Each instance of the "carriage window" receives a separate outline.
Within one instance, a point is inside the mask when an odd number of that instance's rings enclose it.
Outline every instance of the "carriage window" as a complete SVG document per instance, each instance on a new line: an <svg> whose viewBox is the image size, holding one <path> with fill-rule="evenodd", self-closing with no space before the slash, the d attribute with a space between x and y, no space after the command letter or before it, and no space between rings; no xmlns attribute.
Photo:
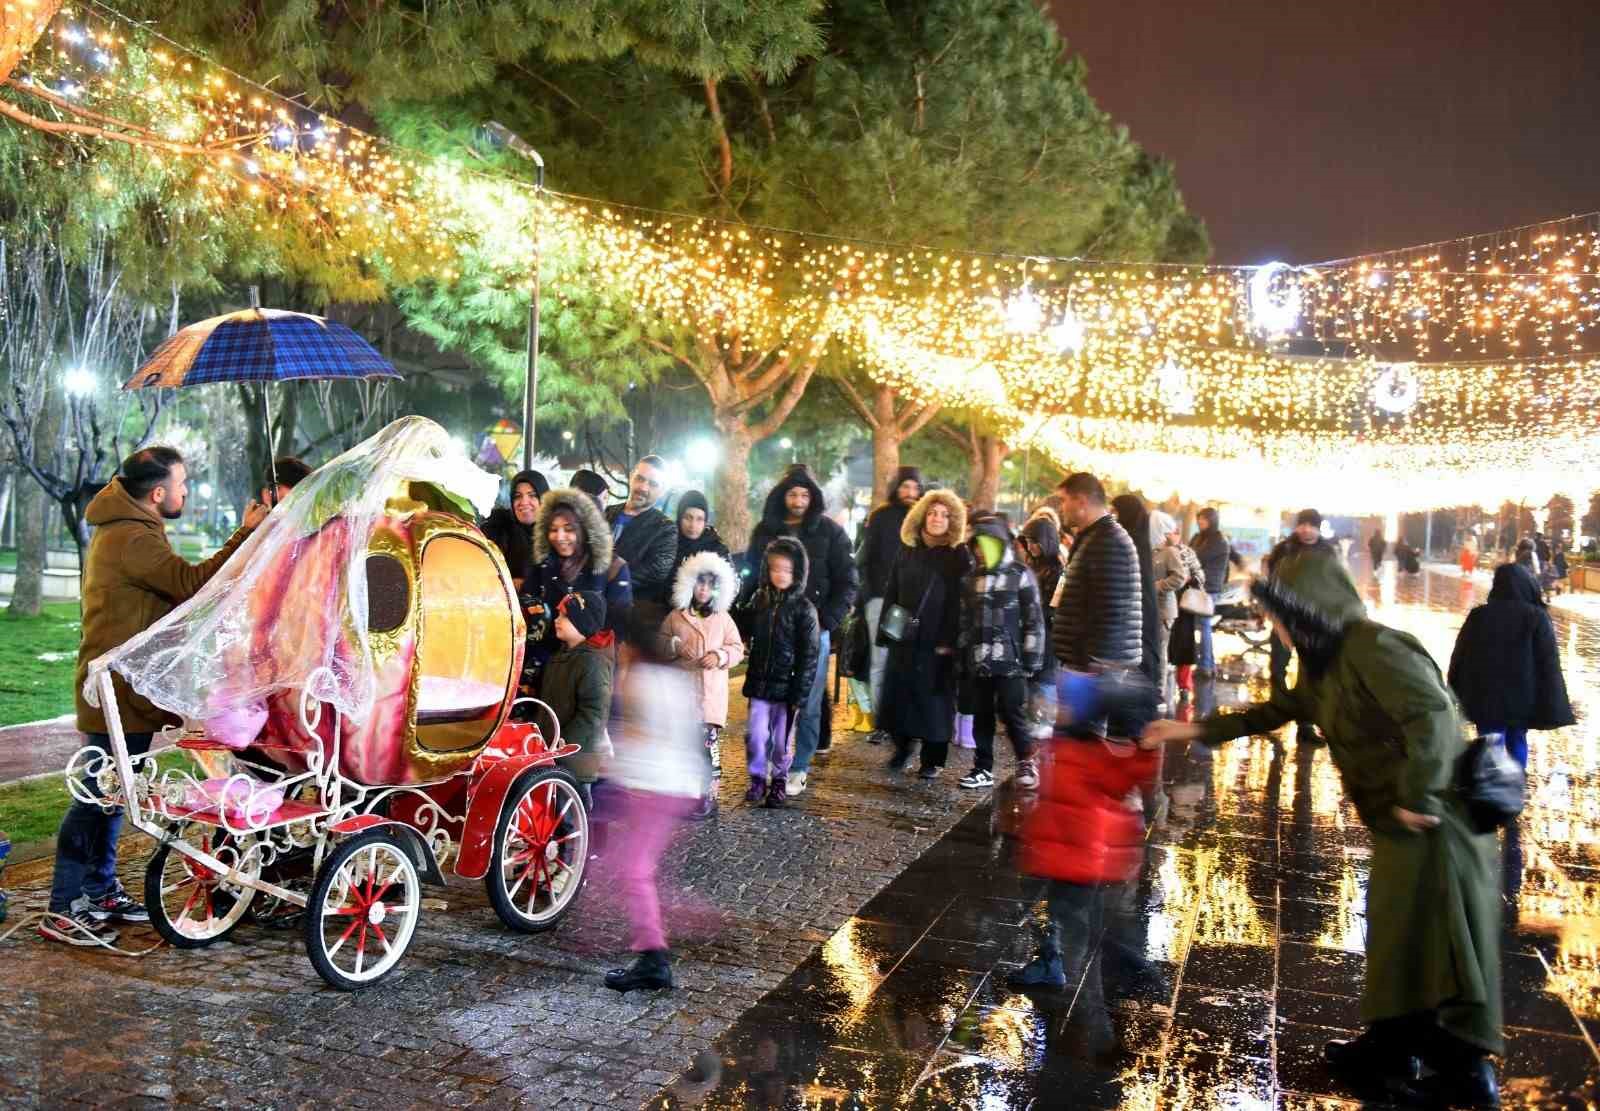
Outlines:
<svg viewBox="0 0 1600 1111"><path fill-rule="evenodd" d="M437 751L457 751L474 748L485 742L496 721L510 681L514 648L512 603L494 560L482 546L457 536L441 536L427 542L422 555L419 586L421 610L418 651L417 735L422 747Z"/></svg>
<svg viewBox="0 0 1600 1111"><path fill-rule="evenodd" d="M388 554L369 554L366 563L368 602L368 631L382 633L393 632L404 624L410 608L410 590L408 576L399 560Z"/></svg>

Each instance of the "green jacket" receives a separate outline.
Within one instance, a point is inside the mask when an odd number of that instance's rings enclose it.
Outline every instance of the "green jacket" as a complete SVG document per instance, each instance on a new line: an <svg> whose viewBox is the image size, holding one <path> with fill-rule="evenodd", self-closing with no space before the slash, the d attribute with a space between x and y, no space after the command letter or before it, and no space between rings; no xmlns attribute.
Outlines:
<svg viewBox="0 0 1600 1111"><path fill-rule="evenodd" d="M580 745L581 751L565 763L582 783L597 780L610 709L613 678L611 650L585 642L574 648L561 647L545 666L540 685L540 698L551 707L560 722L562 742Z"/></svg>
<svg viewBox="0 0 1600 1111"><path fill-rule="evenodd" d="M1361 1008L1365 1022L1433 1010L1446 1030L1490 1052L1502 1051L1499 938L1500 899L1496 837L1473 833L1452 790L1454 767L1466 743L1461 716L1435 662L1415 638L1367 619L1357 591L1341 564L1329 559L1302 559L1285 565L1279 572L1280 587L1344 629L1343 640L1325 674L1313 678L1303 666L1295 689L1275 692L1270 701L1241 710L1220 712L1204 722L1202 740L1211 744L1272 731L1292 721L1312 721L1322 729L1345 790L1374 839L1367 903L1367 973ZM1421 834L1410 832L1392 816L1395 806L1441 818L1439 827Z"/></svg>
<svg viewBox="0 0 1600 1111"><path fill-rule="evenodd" d="M199 591L250 533L239 528L219 551L199 564L191 564L173 552L162 519L150 508L129 496L119 478L114 478L89 502L84 520L96 529L86 552L82 578L82 631L75 678L77 728L86 733L108 733L103 709L88 704L83 693L89 662L138 634ZM154 732L178 719L133 692L122 676L112 673L123 730L130 732Z"/></svg>

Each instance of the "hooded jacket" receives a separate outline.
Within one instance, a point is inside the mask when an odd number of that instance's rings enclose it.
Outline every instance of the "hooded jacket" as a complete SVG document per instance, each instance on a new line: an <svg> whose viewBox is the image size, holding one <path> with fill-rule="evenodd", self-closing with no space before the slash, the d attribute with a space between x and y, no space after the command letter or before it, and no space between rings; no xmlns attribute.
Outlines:
<svg viewBox="0 0 1600 1111"><path fill-rule="evenodd" d="M483 523L482 532L500 550L512 578L522 580L531 572L534 526L524 526L516 519L514 511L510 506L496 506ZM537 470L525 470L517 473L511 481L509 489L514 497L518 485L531 485L538 498L543 499L549 490L548 483Z"/></svg>
<svg viewBox="0 0 1600 1111"><path fill-rule="evenodd" d="M129 496L120 478L113 478L87 505L84 521L95 529L86 553L82 581L82 631L75 675L76 727L84 733L108 733L104 709L89 704L82 693L90 662L141 632L198 592L249 535L249 529L238 528L218 552L198 564L189 564L173 551L158 513ZM154 732L178 719L133 691L121 674L112 673L122 728L129 732Z"/></svg>
<svg viewBox="0 0 1600 1111"><path fill-rule="evenodd" d="M1140 668L1144 658L1144 614L1142 598L1143 581L1135 542L1112 514L1108 513L1079 532L1058 589L1052 638L1054 654L1063 666L1074 671L1092 671L1098 666Z"/></svg>
<svg viewBox="0 0 1600 1111"><path fill-rule="evenodd" d="M809 562L809 579L805 594L815 608L822 632L830 632L840 624L856 597L858 585L857 569L851 554L849 540L843 529L824 514L825 497L822 490L805 465L793 464L768 494L761 520L753 532L747 556L747 567L757 570L750 577L751 584L758 582L761 557L773 540L781 536L795 536L805 547ZM810 504L800 524L792 529L786 523L785 494L797 485L806 488L811 496Z"/></svg>
<svg viewBox="0 0 1600 1111"><path fill-rule="evenodd" d="M957 652L959 674L964 679L1006 678L1015 676L1032 677L1043 669L1047 652L1041 603L1034 574L1015 558L1010 531L996 514L983 514L976 519L971 545L975 566L963 581ZM991 536L1003 544L999 562L992 568L985 567L977 538Z"/></svg>
<svg viewBox="0 0 1600 1111"><path fill-rule="evenodd" d="M920 470L915 467L899 467L885 491L885 500L872 510L861 533L857 562L860 573L861 597L866 600L883 597L887 589L889 576L902 545L902 528L910 508L898 499L897 492L900 485L908 480L917 482L920 491L923 484Z"/></svg>
<svg viewBox="0 0 1600 1111"><path fill-rule="evenodd" d="M1054 512L1042 506L1024 525L1020 534L1023 539L1036 544L1042 549L1038 560L1028 559L1028 565L1034 574L1039 588L1048 645L1053 642L1054 608L1052 604L1062 571L1060 533Z"/></svg>
<svg viewBox="0 0 1600 1111"><path fill-rule="evenodd" d="M678 543L678 531L675 522L658 509L649 507L631 518L615 543L615 555L628 564L635 601L665 606L670 590ZM624 504L610 506L605 512L607 528L611 528L625 509Z"/></svg>
<svg viewBox="0 0 1600 1111"><path fill-rule="evenodd" d="M884 695L877 707L877 725L894 736L938 744L949 742L955 714L954 652L958 642L962 585L972 566L972 553L965 544L966 510L959 498L945 489L925 493L907 512L899 537L903 546L888 580L883 607L902 606L916 619L915 632L897 642L887 639L880 623L878 640L888 651L881 685ZM950 528L932 544L922 535L923 522L933 505L944 505L949 512Z"/></svg>
<svg viewBox="0 0 1600 1111"><path fill-rule="evenodd" d="M698 491L692 490L686 492L678 501L676 515L678 531L677 535L674 570L674 589L676 585L676 572L688 558L703 552L710 552L726 560L730 558L730 551L710 521L709 505L704 495ZM692 508L698 508L707 514L707 524L699 537L691 540L682 533L682 519L685 512ZM674 602L673 609L680 608Z"/></svg>
<svg viewBox="0 0 1600 1111"><path fill-rule="evenodd" d="M792 708L804 705L814 680L820 648L820 632L816 611L806 596L809 566L806 547L793 537L779 536L760 554L753 580L758 584L751 602L749 658L743 691L746 698L786 704ZM786 556L794 567L794 579L790 587L778 592L768 581L765 556L770 553Z"/></svg>
<svg viewBox="0 0 1600 1111"><path fill-rule="evenodd" d="M1269 702L1212 715L1202 726L1201 740L1213 744L1237 737L1269 733L1295 720L1319 725L1346 792L1373 838L1367 905L1367 971L1360 1012L1364 1023L1434 1011L1445 1030L1492 1054L1503 1051L1499 981L1500 891L1496 836L1473 833L1454 788L1455 765L1464 749L1461 719L1454 700L1433 660L1416 638L1367 619L1357 588L1338 560L1295 560L1270 580L1257 579L1251 589L1264 608L1285 625L1301 658L1300 675L1293 689L1273 689ZM1423 833L1410 832L1394 815L1394 807L1440 818L1440 825Z"/></svg>
<svg viewBox="0 0 1600 1111"><path fill-rule="evenodd" d="M1456 640L1447 678L1469 719L1483 729L1556 729L1572 725L1575 721L1561 668L1554 628L1539 585L1528 571L1516 563L1498 566L1487 602L1471 610Z"/></svg>
<svg viewBox="0 0 1600 1111"><path fill-rule="evenodd" d="M1152 548L1150 542L1150 515L1138 495L1124 494L1112 500L1112 508L1118 520L1133 542L1138 561L1141 628L1141 670L1155 684L1163 681L1158 673L1160 657L1159 646L1160 622Z"/></svg>
<svg viewBox="0 0 1600 1111"><path fill-rule="evenodd" d="M686 559L676 571L671 598L672 609L661 630L668 643L668 654L678 666L689 671L698 691L701 723L726 727L729 695L729 671L744 658L744 646L729 610L739 590L738 575L726 559L712 552L701 552ZM691 608L696 584L704 574L715 578L709 614L702 615ZM710 652L717 657L717 668L707 669L700 664L703 657Z"/></svg>
<svg viewBox="0 0 1600 1111"><path fill-rule="evenodd" d="M533 570L522 586L522 596L530 602L527 606L528 649L525 670L539 671L555 651L554 617L562 598L575 591L590 590L600 593L606 600L606 627L620 639L626 627L632 603L631 580L628 565L614 556L611 532L595 500L573 488L553 489L542 500L532 539ZM560 558L550 547L548 536L552 518L562 508L574 514L582 533L581 548L589 557L572 583L561 577Z"/></svg>

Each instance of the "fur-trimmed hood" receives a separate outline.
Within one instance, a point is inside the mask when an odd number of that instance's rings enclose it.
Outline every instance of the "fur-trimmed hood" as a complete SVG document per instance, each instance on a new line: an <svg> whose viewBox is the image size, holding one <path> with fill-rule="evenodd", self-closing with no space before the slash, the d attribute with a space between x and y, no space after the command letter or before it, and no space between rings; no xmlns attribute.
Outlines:
<svg viewBox="0 0 1600 1111"><path fill-rule="evenodd" d="M911 506L900 528L900 538L903 545L914 548L925 545L922 535L922 526L928 512L934 504L942 504L948 509L950 516L950 526L940 544L932 546L958 547L965 541L967 522L966 508L962 500L949 490L940 489L926 492Z"/></svg>
<svg viewBox="0 0 1600 1111"><path fill-rule="evenodd" d="M738 575L730 562L712 551L702 551L688 557L677 569L672 588L671 605L676 611L690 608L697 580L704 575L714 575L716 580L711 603L712 612L727 613L739 591Z"/></svg>
<svg viewBox="0 0 1600 1111"><path fill-rule="evenodd" d="M583 532L583 542L590 554L587 570L604 572L610 567L613 554L613 540L611 530L598 505L590 496L574 488L561 488L552 490L541 499L533 536L533 556L535 563L541 563L552 553L547 534L555 511L564 508L569 510L578 521Z"/></svg>
<svg viewBox="0 0 1600 1111"><path fill-rule="evenodd" d="M785 597L803 597L809 578L809 556L805 547L796 537L784 535L773 539L763 551L760 566L755 572L759 577L759 589L767 589L771 586L767 579L766 559L769 554L779 554L789 558L795 571L793 584L785 593Z"/></svg>

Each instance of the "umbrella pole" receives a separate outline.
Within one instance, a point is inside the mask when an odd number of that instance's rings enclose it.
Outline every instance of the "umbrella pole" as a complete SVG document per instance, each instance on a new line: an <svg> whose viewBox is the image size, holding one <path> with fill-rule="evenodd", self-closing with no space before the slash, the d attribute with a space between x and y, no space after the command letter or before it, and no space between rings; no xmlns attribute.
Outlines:
<svg viewBox="0 0 1600 1111"><path fill-rule="evenodd" d="M266 504L270 508L276 500L277 480L275 466L275 445L273 439L270 402L270 396L264 383L262 389L262 400L266 431L266 445L268 457L268 474L270 485L267 491L268 495ZM249 288L250 306L252 310L260 311L259 286L252 284Z"/></svg>

